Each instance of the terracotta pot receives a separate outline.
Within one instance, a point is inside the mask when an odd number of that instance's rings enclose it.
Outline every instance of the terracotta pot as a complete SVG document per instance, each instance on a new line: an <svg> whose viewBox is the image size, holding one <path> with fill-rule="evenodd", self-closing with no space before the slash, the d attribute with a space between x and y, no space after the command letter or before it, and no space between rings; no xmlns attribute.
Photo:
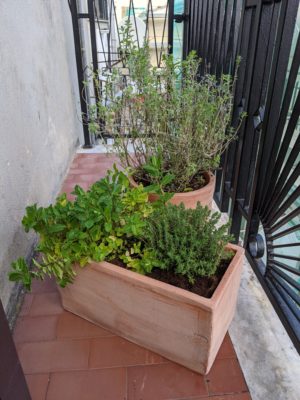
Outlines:
<svg viewBox="0 0 300 400"><path fill-rule="evenodd" d="M208 206L211 210L212 206L212 202L215 188L215 176L210 172L205 172L204 175L207 182L205 186L200 189L193 191L181 193L175 193L169 202L173 204L178 205L182 202L186 208L192 208L192 209L196 208L197 202L200 202L204 206ZM156 201L159 195L153 194L149 194L149 201L152 202ZM132 177L130 177L130 181L132 186L136 187L138 184L134 181Z"/></svg>
<svg viewBox="0 0 300 400"><path fill-rule="evenodd" d="M227 247L235 252L234 257L212 297L208 299L190 292L105 262L97 263L92 263L84 269L78 268L78 274L74 283L60 291L64 308L133 342L201 374L208 373L212 365L233 317L235 311L242 267L244 250L237 246L229 244Z"/></svg>

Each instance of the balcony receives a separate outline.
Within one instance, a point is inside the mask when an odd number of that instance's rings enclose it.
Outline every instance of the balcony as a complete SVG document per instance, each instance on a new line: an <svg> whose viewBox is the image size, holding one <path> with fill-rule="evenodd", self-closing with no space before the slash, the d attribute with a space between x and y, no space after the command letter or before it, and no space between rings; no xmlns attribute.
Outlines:
<svg viewBox="0 0 300 400"><path fill-rule="evenodd" d="M212 1L174 0L130 1L73 0L55 4L0 4L0 32L4 78L1 84L2 138L0 164L4 173L1 179L0 231L1 235L0 279L0 319L1 334L0 400L93 400L198 400L299 399L300 387L294 377L299 371L299 314L299 118L300 12L299 1L216 0ZM115 147L112 130L94 134L91 128L91 107L97 102L98 90L90 74L96 74L103 95L108 81L103 78L120 60L120 32L129 20L134 32L134 40L142 46L141 36L148 37L152 67L162 68L163 55L172 53L178 62L194 49L204 61L199 71L199 79L207 73L220 77L222 73L234 75L236 56L242 56L235 85L231 125L237 127L237 139L228 146L214 172L216 180L213 209L222 213L221 222L229 221L233 242L245 248L246 254L235 315L208 374L200 374L138 344L100 324L93 323L64 309L55 279L34 280L31 292L26 292L22 284L9 282L7 275L12 261L24 255L28 262L33 258L38 239L32 233L25 235L21 225L26 206L36 203L44 207L54 202L58 193L67 193L68 200L74 200L73 190L76 184L87 190L106 175L115 162L121 168L119 157L108 152ZM240 126L238 122L242 113L247 113ZM109 102L99 101L109 108Z"/></svg>

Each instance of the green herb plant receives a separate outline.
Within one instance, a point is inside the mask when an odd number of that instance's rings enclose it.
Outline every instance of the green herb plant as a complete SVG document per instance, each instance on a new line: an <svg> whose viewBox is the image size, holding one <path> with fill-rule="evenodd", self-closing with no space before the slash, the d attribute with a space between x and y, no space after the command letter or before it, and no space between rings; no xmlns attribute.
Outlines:
<svg viewBox="0 0 300 400"><path fill-rule="evenodd" d="M141 181L146 185L154 185L163 186L165 192L182 192L190 190L194 181L204 184L205 180L201 180L202 173L218 168L221 155L234 138L239 127L230 127L233 104L233 92L237 76L223 75L218 79L213 75L207 74L201 77L198 72L201 61L194 51L190 53L185 61L175 61L171 55L164 55L160 67L151 66L148 43L139 48L133 40L130 26L126 26L120 46L120 63L104 73L105 79L101 90L102 96L100 101L90 106L89 111L90 128L93 133L103 135L109 133L114 139L113 149L119 156L124 167L130 167L136 180ZM159 174L155 174L149 167L155 159L160 159ZM173 179L166 178L172 175Z"/></svg>
<svg viewBox="0 0 300 400"><path fill-rule="evenodd" d="M220 213L213 213L206 207L202 207L199 202L196 209L185 209L184 205L177 206L169 204L159 210L154 211L147 221L144 231L144 237L145 245L155 258L157 267L187 277L190 283L194 283L196 279L202 276L210 276L214 275L222 259L232 258L232 254L225 249L225 246L231 238L228 234L228 225L226 224L220 227L216 226L220 218Z"/></svg>
<svg viewBox="0 0 300 400"><path fill-rule="evenodd" d="M141 184L136 188L131 188L126 174L117 170L115 166L105 178L97 182L86 192L77 185L73 193L76 197L75 201L69 201L64 193L57 200L55 204L45 208L34 205L27 208L22 223L26 232L32 229L39 235L39 244L37 249L42 255L42 261L33 260L34 267L30 268L24 258L20 258L12 264L12 271L9 276L10 280L23 282L24 286L30 290L32 278L44 279L46 275L55 277L59 285L63 287L72 282L76 274L73 264L79 264L82 268L91 261L120 260L130 268L140 273L150 272L155 261L152 252L145 248L144 243L141 239L147 218L151 215L155 207L159 207L161 203L152 204L148 202L148 195Z"/></svg>

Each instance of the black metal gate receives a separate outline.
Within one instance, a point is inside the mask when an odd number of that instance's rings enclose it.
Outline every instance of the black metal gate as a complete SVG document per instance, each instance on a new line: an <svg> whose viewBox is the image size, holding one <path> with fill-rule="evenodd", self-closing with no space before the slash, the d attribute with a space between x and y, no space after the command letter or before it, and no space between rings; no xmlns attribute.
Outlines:
<svg viewBox="0 0 300 400"><path fill-rule="evenodd" d="M239 130L237 140L232 143L222 158L221 167L217 172L215 199L221 211L228 212L232 222L231 230L237 242L242 240L248 259L296 346L300 352L300 191L299 183L300 161L300 126L299 122L300 106L300 76L299 72L300 58L300 40L299 35L300 23L299 0L162 0L163 7L155 8L152 0L128 0L127 14L137 32L137 18L143 14L140 9L142 2L146 4L143 18L146 24L146 35L151 31L155 59L158 66L163 52L176 50L175 35L179 29L183 56L194 49L203 60L202 73L207 71L219 76L223 73L235 73L237 56L241 56L236 88L232 124L237 126L241 112L246 112L247 116ZM79 84L82 95L81 100L83 115L87 115L85 100L97 95L97 91L83 85L88 66L84 36L88 36L90 47L90 61L93 71L109 67L118 61L117 43L119 34L115 0L87 0L87 9L80 9L81 0L70 0L73 21ZM91 145L87 121L84 121L85 147ZM160 34L154 19L161 10L162 26ZM88 28L84 33L84 22L88 22ZM118 28L113 32L114 25Z"/></svg>
<svg viewBox="0 0 300 400"><path fill-rule="evenodd" d="M214 0L204 0L197 2L189 1L190 18L189 41L189 50L196 49L211 71L218 75L222 73L232 73L237 55L241 55L241 62L238 73L232 125L237 123L240 113L244 111L248 114L239 131L237 140L231 144L223 158L221 168L217 173L217 183L215 199L221 210L228 213L232 221L231 230L237 242L242 239L249 260L260 281L289 333L296 347L300 351L300 197L299 175L300 171L300 132L299 117L300 113L299 72L300 58L299 15L299 0Z"/></svg>

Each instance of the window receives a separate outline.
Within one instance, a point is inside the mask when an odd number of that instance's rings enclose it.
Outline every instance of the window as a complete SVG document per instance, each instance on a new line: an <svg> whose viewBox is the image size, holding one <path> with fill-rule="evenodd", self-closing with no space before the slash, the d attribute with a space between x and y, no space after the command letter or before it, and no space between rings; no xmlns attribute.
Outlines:
<svg viewBox="0 0 300 400"><path fill-rule="evenodd" d="M95 15L96 19L103 20L108 20L108 0L95 0Z"/></svg>

